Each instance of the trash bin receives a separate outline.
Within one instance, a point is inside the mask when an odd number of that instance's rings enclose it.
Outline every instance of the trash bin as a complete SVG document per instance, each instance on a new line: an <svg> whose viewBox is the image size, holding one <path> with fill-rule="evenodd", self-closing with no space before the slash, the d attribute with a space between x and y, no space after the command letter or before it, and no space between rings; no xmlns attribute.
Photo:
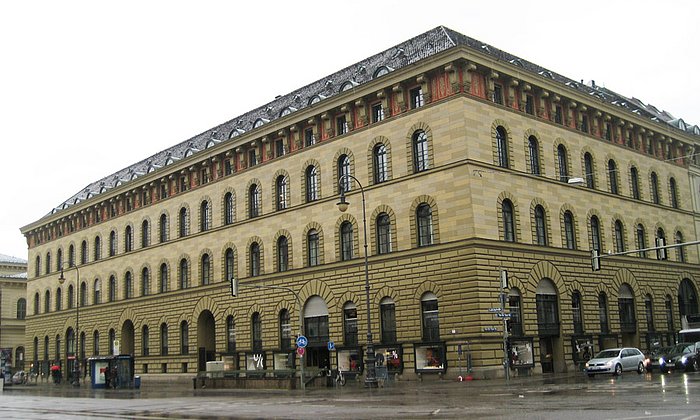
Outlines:
<svg viewBox="0 0 700 420"><path fill-rule="evenodd" d="M141 381L141 377L137 375L134 378L134 388L136 389L140 389Z"/></svg>

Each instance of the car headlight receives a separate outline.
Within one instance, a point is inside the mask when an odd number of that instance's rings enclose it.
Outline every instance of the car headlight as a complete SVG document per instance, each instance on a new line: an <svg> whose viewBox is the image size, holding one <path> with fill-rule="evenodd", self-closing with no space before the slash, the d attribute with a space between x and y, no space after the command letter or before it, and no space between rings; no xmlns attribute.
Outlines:
<svg viewBox="0 0 700 420"><path fill-rule="evenodd" d="M664 365L666 362L664 358L665 357L660 357L659 359L659 363L660 365Z"/></svg>
<svg viewBox="0 0 700 420"><path fill-rule="evenodd" d="M607 362L606 362L605 366L607 367L611 367L613 365L613 361L609 361Z"/></svg>
<svg viewBox="0 0 700 420"><path fill-rule="evenodd" d="M687 356L683 356L680 361L681 361L681 363L685 365L687 362Z"/></svg>
<svg viewBox="0 0 700 420"><path fill-rule="evenodd" d="M586 368L590 367L589 366L589 362L586 362L585 365Z"/></svg>

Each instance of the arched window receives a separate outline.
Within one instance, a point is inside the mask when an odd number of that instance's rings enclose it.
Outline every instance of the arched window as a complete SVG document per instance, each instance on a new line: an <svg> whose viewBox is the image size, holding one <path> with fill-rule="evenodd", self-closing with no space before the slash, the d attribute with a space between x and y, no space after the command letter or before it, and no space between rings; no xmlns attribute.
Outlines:
<svg viewBox="0 0 700 420"><path fill-rule="evenodd" d="M56 293L56 301L55 305L56 311L60 311L63 309L62 306L62 289L59 287L58 286Z"/></svg>
<svg viewBox="0 0 700 420"><path fill-rule="evenodd" d="M638 171L636 167L631 167L630 170L630 181L631 185L632 195L633 198L638 200L640 199L639 178Z"/></svg>
<svg viewBox="0 0 700 420"><path fill-rule="evenodd" d="M559 176L559 180L562 182L568 182L569 177L568 168L568 159L566 149L562 143L557 148L557 157Z"/></svg>
<svg viewBox="0 0 700 420"><path fill-rule="evenodd" d="M659 188L658 183L658 177L656 173L652 172L650 176L650 182L652 201L655 204L660 204Z"/></svg>
<svg viewBox="0 0 700 420"><path fill-rule="evenodd" d="M619 287L618 301L620 324L620 329L622 333L634 333L637 329L637 324L635 312L634 296L632 290L628 284L624 283Z"/></svg>
<svg viewBox="0 0 700 420"><path fill-rule="evenodd" d="M72 284L68 286L67 295L68 300L67 305L67 309L72 309L75 307L74 292L74 287Z"/></svg>
<svg viewBox="0 0 700 420"><path fill-rule="evenodd" d="M234 253L232 249L228 248L225 253L225 280L228 281L235 276L234 265Z"/></svg>
<svg viewBox="0 0 700 420"><path fill-rule="evenodd" d="M180 352L183 356L189 354L189 326L187 321L183 320L180 324Z"/></svg>
<svg viewBox="0 0 700 420"><path fill-rule="evenodd" d="M87 289L87 283L83 281L80 285L80 290L79 303L81 307L83 307L87 305L88 296Z"/></svg>
<svg viewBox="0 0 700 420"><path fill-rule="evenodd" d="M318 231L315 229L310 229L307 234L307 262L308 266L317 266L320 262L320 241Z"/></svg>
<svg viewBox="0 0 700 420"><path fill-rule="evenodd" d="M427 203L421 203L416 210L417 232L418 247L433 245L433 232L432 209Z"/></svg>
<svg viewBox="0 0 700 420"><path fill-rule="evenodd" d="M57 251L56 260L56 267L57 271L61 271L63 268L63 254L62 249L59 248Z"/></svg>
<svg viewBox="0 0 700 420"><path fill-rule="evenodd" d="M98 330L94 330L93 335L93 355L99 355L100 353L100 348L99 344L100 334Z"/></svg>
<svg viewBox="0 0 700 420"><path fill-rule="evenodd" d="M100 304L101 302L101 282L98 278L94 280L93 293L93 304Z"/></svg>
<svg viewBox="0 0 700 420"><path fill-rule="evenodd" d="M210 258L208 254L204 254L201 258L201 281L202 285L207 285L211 283L211 269Z"/></svg>
<svg viewBox="0 0 700 420"><path fill-rule="evenodd" d="M200 207L200 231L203 232L209 230L211 225L211 213L209 203L207 200L201 202Z"/></svg>
<svg viewBox="0 0 700 420"><path fill-rule="evenodd" d="M341 192L345 192L350 191L351 187L349 175L350 175L350 159L347 155L343 154L338 158L337 167L337 175L340 185Z"/></svg>
<svg viewBox="0 0 700 420"><path fill-rule="evenodd" d="M260 206L261 204L260 195L260 191L257 184L252 184L249 189L249 218L257 217L261 214L261 210Z"/></svg>
<svg viewBox="0 0 700 420"><path fill-rule="evenodd" d="M261 317L259 312L254 312L251 318L252 351L257 352L261 352L263 348L262 341L262 326Z"/></svg>
<svg viewBox="0 0 700 420"><path fill-rule="evenodd" d="M678 246L676 249L676 257L677 261L681 262L685 262L686 260L683 246ZM677 231L675 234L675 243L678 244L682 244L683 242L683 236L681 232Z"/></svg>
<svg viewBox="0 0 700 420"><path fill-rule="evenodd" d="M291 351L292 347L290 314L287 309L282 309L279 314L279 326L280 348L282 351L287 352Z"/></svg>
<svg viewBox="0 0 700 420"><path fill-rule="evenodd" d="M590 219L591 246L591 250L596 250L600 252L602 248L600 228L600 225L598 217L594 215Z"/></svg>
<svg viewBox="0 0 700 420"><path fill-rule="evenodd" d="M313 165L311 165L306 168L305 173L306 198L306 202L310 202L318 200L318 175L317 168Z"/></svg>
<svg viewBox="0 0 700 420"><path fill-rule="evenodd" d="M257 242L253 242L250 246L250 276L254 277L260 275L260 247Z"/></svg>
<svg viewBox="0 0 700 420"><path fill-rule="evenodd" d="M146 324L142 328L142 355L144 356L148 356L149 354L149 328Z"/></svg>
<svg viewBox="0 0 700 420"><path fill-rule="evenodd" d="M87 241L83 240L81 243L81 264L85 264L87 263L89 258Z"/></svg>
<svg viewBox="0 0 700 420"><path fill-rule="evenodd" d="M40 297L38 291L34 296L34 306L33 313L34 315L38 315L39 313L40 301Z"/></svg>
<svg viewBox="0 0 700 420"><path fill-rule="evenodd" d="M164 293L168 291L169 289L168 268L167 264L163 263L160 267L159 274L159 291L160 293Z"/></svg>
<svg viewBox="0 0 700 420"><path fill-rule="evenodd" d="M224 224L227 225L234 223L234 208L233 195L231 192L227 192L224 196Z"/></svg>
<svg viewBox="0 0 700 420"><path fill-rule="evenodd" d="M385 344L396 343L397 339L396 330L396 322L395 305L394 300L389 297L384 297L380 302L380 311L381 333L381 343Z"/></svg>
<svg viewBox="0 0 700 420"><path fill-rule="evenodd" d="M386 146L382 143L379 143L374 146L373 151L373 173L374 183L376 184L384 182L388 180L388 158Z"/></svg>
<svg viewBox="0 0 700 420"><path fill-rule="evenodd" d="M426 292L421 298L421 308L422 330L422 340L425 342L435 342L440 341L439 319L438 306L438 300L436 295L431 292Z"/></svg>
<svg viewBox="0 0 700 420"><path fill-rule="evenodd" d="M584 330L582 310L582 302L581 295L579 291L573 291L572 294L572 313L574 334L583 334Z"/></svg>
<svg viewBox="0 0 700 420"><path fill-rule="evenodd" d="M109 350L108 351L109 355L114 355L115 351L115 346L114 346L116 338L116 332L114 329L110 329L108 333L108 340L109 338L108 346Z"/></svg>
<svg viewBox="0 0 700 420"><path fill-rule="evenodd" d="M234 353L236 350L236 342L235 323L233 315L229 315L226 320L226 347L227 353Z"/></svg>
<svg viewBox="0 0 700 420"><path fill-rule="evenodd" d="M46 290L48 291L45 291L44 305L44 313L49 313L50 311L51 298L50 291Z"/></svg>
<svg viewBox="0 0 700 420"><path fill-rule="evenodd" d="M392 252L391 233L391 222L390 218L388 214L383 212L378 215L376 219L376 225L377 254L384 254Z"/></svg>
<svg viewBox="0 0 700 420"><path fill-rule="evenodd" d="M125 274L124 285L124 289L125 299L128 299L133 298L133 283L132 274L129 270Z"/></svg>
<svg viewBox="0 0 700 420"><path fill-rule="evenodd" d="M101 238L97 235L94 240L94 260L97 261L101 259ZM62 261L61 264L62 266Z"/></svg>
<svg viewBox="0 0 700 420"><path fill-rule="evenodd" d="M556 287L552 281L547 278L542 278L539 283L536 290L536 306L538 333L541 336L558 336L560 328L559 323L558 296Z"/></svg>
<svg viewBox="0 0 700 420"><path fill-rule="evenodd" d="M117 282L115 276L111 275L109 279L109 302L112 302L116 301L117 297Z"/></svg>
<svg viewBox="0 0 700 420"><path fill-rule="evenodd" d="M184 237L188 235L189 231L189 219L188 215L187 208L183 207L179 210L179 237Z"/></svg>
<svg viewBox="0 0 700 420"><path fill-rule="evenodd" d="M353 227L352 223L348 221L344 221L340 227L340 246L341 250L340 253L342 261L346 261L353 258Z"/></svg>
<svg viewBox="0 0 700 420"><path fill-rule="evenodd" d="M541 173L540 167L539 146L537 138L534 136L530 136L528 140L529 161L530 165L530 172L535 175L540 175Z"/></svg>
<svg viewBox="0 0 700 420"><path fill-rule="evenodd" d="M647 331L651 332L655 331L655 326L653 310L653 301L651 295L648 293L645 297L645 316L647 324Z"/></svg>
<svg viewBox="0 0 700 420"><path fill-rule="evenodd" d="M131 226L127 226L125 229L124 244L124 252L128 252L132 251L133 247L133 234Z"/></svg>
<svg viewBox="0 0 700 420"><path fill-rule="evenodd" d="M610 184L610 192L614 194L618 194L617 170L615 161L611 159L608 162L608 173Z"/></svg>
<svg viewBox="0 0 700 420"><path fill-rule="evenodd" d="M160 243L165 243L168 239L168 224L167 215L163 213L160 217L159 222L159 239Z"/></svg>
<svg viewBox="0 0 700 420"><path fill-rule="evenodd" d="M522 300L520 291L516 288L511 288L508 294L508 308L511 315L508 320L508 328L511 335L516 336L523 336L522 313Z"/></svg>
<svg viewBox="0 0 700 420"><path fill-rule="evenodd" d="M426 133L422 130L417 130L412 137L413 163L414 174L429 169L429 160L428 137Z"/></svg>
<svg viewBox="0 0 700 420"><path fill-rule="evenodd" d="M636 233L637 245L638 249L644 249L647 247L645 229L644 227L641 223L637 225L636 229ZM642 258L646 258L646 251L640 251L638 255Z"/></svg>
<svg viewBox="0 0 700 420"><path fill-rule="evenodd" d="M672 299L670 295L666 295L664 301L664 308L667 322L668 340L667 342L672 343L675 341L673 337L675 334L675 329L673 315L673 304Z"/></svg>
<svg viewBox="0 0 700 420"><path fill-rule="evenodd" d="M26 299L24 298L19 298L17 302L16 311L16 319L20 320L24 320L26 317Z"/></svg>
<svg viewBox="0 0 700 420"><path fill-rule="evenodd" d="M141 232L141 247L144 248L148 247L150 244L150 226L148 220L144 220L142 223Z"/></svg>
<svg viewBox="0 0 700 420"><path fill-rule="evenodd" d="M111 257L116 255L117 251L117 242L116 231L111 231L109 237L109 256ZM69 267L72 267L74 263L73 262L73 251L72 244L69 250Z"/></svg>
<svg viewBox="0 0 700 420"><path fill-rule="evenodd" d="M166 323L162 323L160 327L160 348L161 346L160 352L161 356L167 356L169 352L168 343L168 327Z"/></svg>
<svg viewBox="0 0 700 420"><path fill-rule="evenodd" d="M75 252L74 247L72 244L69 246L68 259L68 263L70 268L74 267L75 265ZM112 231L110 238L112 240L114 248L114 253L109 255L111 255L112 256L116 254L116 232Z"/></svg>
<svg viewBox="0 0 700 420"><path fill-rule="evenodd" d="M620 220L616 220L614 224L614 234L615 248L615 252L625 252L624 234L622 222Z"/></svg>
<svg viewBox="0 0 700 420"><path fill-rule="evenodd" d="M189 287L189 267L187 259L183 258L180 262L179 267L180 267L179 278L179 285L180 289L185 289Z"/></svg>
<svg viewBox="0 0 700 420"><path fill-rule="evenodd" d="M546 246L548 245L547 234L547 230L545 214L544 208L540 205L537 205L534 210L535 221L536 245Z"/></svg>
<svg viewBox="0 0 700 420"><path fill-rule="evenodd" d="M36 256L35 261L35 268L34 266L35 272L35 277L39 277L41 273L40 274L41 266L41 260L40 256Z"/></svg>
<svg viewBox="0 0 700 420"><path fill-rule="evenodd" d="M681 318L698 313L698 298L696 290L690 279L684 277L679 286L678 299L679 311Z"/></svg>
<svg viewBox="0 0 700 420"><path fill-rule="evenodd" d="M149 268L145 267L142 269L141 276L141 296L146 296L150 295L151 285Z"/></svg>
<svg viewBox="0 0 700 420"><path fill-rule="evenodd" d="M289 263L289 251L288 238L282 234L277 240L277 272L283 272L289 269L288 261Z"/></svg>
<svg viewBox="0 0 700 420"><path fill-rule="evenodd" d="M516 242L515 227L515 223L514 216L513 205L511 201L507 199L503 200L501 208L503 227L504 240L510 242Z"/></svg>
<svg viewBox="0 0 700 420"><path fill-rule="evenodd" d="M675 179L672 176L669 181L670 205L674 208L678 208L678 194L677 187Z"/></svg>
<svg viewBox="0 0 700 420"><path fill-rule="evenodd" d="M355 303L351 302L347 302L343 308L343 323L344 341L344 345L349 346L353 346L357 345L358 341L358 337L357 310Z"/></svg>
<svg viewBox="0 0 700 420"><path fill-rule="evenodd" d="M49 252L47 252L45 260L45 274L49 274L51 271L51 253Z"/></svg>
<svg viewBox="0 0 700 420"><path fill-rule="evenodd" d="M288 206L288 198L289 194L288 187L288 177L285 175L279 175L276 180L276 194L277 202L276 204L277 210L285 210Z"/></svg>
<svg viewBox="0 0 700 420"><path fill-rule="evenodd" d="M571 211L568 210L564 212L564 222L565 242L566 248L571 249L576 249L576 239L575 230L574 219L573 215Z"/></svg>
<svg viewBox="0 0 700 420"><path fill-rule="evenodd" d="M498 166L505 168L509 168L508 144L508 140L506 130L501 126L496 127L496 144L497 152Z"/></svg>

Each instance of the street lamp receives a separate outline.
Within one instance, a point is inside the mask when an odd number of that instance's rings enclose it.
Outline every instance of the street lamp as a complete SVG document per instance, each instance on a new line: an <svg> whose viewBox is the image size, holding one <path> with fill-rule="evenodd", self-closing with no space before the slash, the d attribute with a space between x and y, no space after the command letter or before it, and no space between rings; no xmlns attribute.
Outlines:
<svg viewBox="0 0 700 420"><path fill-rule="evenodd" d="M365 380L365 387L374 388L378 387L375 365L375 354L371 329L371 317L370 290L368 268L367 228L366 219L365 199L364 188L357 178L349 174L345 174L340 177L338 182L340 193L340 200L337 204L340 211L344 212L348 209L349 205L345 198L345 189L348 178L354 180L359 186L362 198L363 223L364 233L364 260L365 282L365 291L367 327L366 361L367 373Z"/></svg>
<svg viewBox="0 0 700 420"><path fill-rule="evenodd" d="M77 276L76 287L76 318L75 341L75 358L74 365L73 386L80 386L80 365L79 367L80 359L80 346L79 323L80 292L80 282L79 269L77 265L75 265L76 272ZM60 276L58 280L62 286L66 280L64 276L63 267L61 267L61 271Z"/></svg>

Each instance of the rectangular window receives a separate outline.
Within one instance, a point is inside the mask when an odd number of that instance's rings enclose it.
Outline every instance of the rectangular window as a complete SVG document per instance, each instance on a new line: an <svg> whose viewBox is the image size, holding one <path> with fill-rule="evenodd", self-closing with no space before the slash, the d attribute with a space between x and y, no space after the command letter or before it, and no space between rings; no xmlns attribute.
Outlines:
<svg viewBox="0 0 700 420"><path fill-rule="evenodd" d="M531 115L534 115L534 99L532 95L526 95L525 110L525 112Z"/></svg>
<svg viewBox="0 0 700 420"><path fill-rule="evenodd" d="M304 132L304 143L305 147L311 146L315 144L316 140L315 139L314 133L312 128L306 128Z"/></svg>
<svg viewBox="0 0 700 420"><path fill-rule="evenodd" d="M348 131L348 126L345 115L341 115L336 118L336 135L342 135L347 133Z"/></svg>
<svg viewBox="0 0 700 420"><path fill-rule="evenodd" d="M381 122L384 118L384 110L383 110L381 102L374 104L371 107L371 113L372 123Z"/></svg>
<svg viewBox="0 0 700 420"><path fill-rule="evenodd" d="M226 175L227 176L232 174L232 167L230 159L226 159L224 165L224 175Z"/></svg>
<svg viewBox="0 0 700 420"><path fill-rule="evenodd" d="M200 184L205 184L209 182L208 170L205 168L201 170L200 175Z"/></svg>
<svg viewBox="0 0 700 420"><path fill-rule="evenodd" d="M587 133L589 132L589 128L588 117L587 115L583 115L582 118L581 127L581 131Z"/></svg>
<svg viewBox="0 0 700 420"><path fill-rule="evenodd" d="M424 99L422 89L421 87L417 87L409 91L411 104L412 109L418 108L423 106L424 104Z"/></svg>
<svg viewBox="0 0 700 420"><path fill-rule="evenodd" d="M185 176L181 176L179 180L179 191L182 192L187 190L188 188L187 181L187 177Z"/></svg>
<svg viewBox="0 0 700 420"><path fill-rule="evenodd" d="M248 167L256 166L257 162L256 154L255 150L249 150L248 153Z"/></svg>
<svg viewBox="0 0 700 420"><path fill-rule="evenodd" d="M555 113L554 117L555 123L562 124L563 124L563 111L561 106L557 105L555 108Z"/></svg>
<svg viewBox="0 0 700 420"><path fill-rule="evenodd" d="M168 193L167 186L166 184L161 184L160 187L160 199L164 199L168 197Z"/></svg>
<svg viewBox="0 0 700 420"><path fill-rule="evenodd" d="M275 142L275 155L276 157L280 157L284 155L285 153L284 143L283 139L277 139Z"/></svg>
<svg viewBox="0 0 700 420"><path fill-rule="evenodd" d="M493 100L496 104L503 105L503 90L501 85L499 84L494 84L494 93Z"/></svg>

